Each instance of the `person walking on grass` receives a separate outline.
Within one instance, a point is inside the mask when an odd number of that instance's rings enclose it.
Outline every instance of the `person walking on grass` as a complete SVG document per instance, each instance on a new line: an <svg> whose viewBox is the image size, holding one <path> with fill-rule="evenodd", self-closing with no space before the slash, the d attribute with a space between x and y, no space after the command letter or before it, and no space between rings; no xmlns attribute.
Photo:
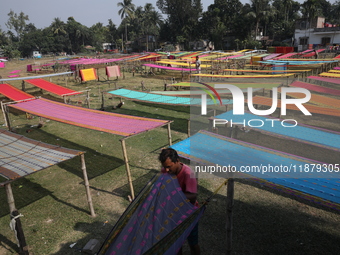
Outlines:
<svg viewBox="0 0 340 255"><path fill-rule="evenodd" d="M201 72L201 59L200 61L199 56L196 56L195 66L196 68L197 74L200 74ZM198 77L198 81L200 82L200 77Z"/></svg>

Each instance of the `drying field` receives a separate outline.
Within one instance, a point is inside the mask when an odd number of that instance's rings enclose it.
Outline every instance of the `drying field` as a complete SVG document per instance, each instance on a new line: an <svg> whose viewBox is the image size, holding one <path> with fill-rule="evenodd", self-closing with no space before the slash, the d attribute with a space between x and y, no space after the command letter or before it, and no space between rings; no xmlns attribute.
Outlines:
<svg viewBox="0 0 340 255"><path fill-rule="evenodd" d="M17 210L23 215L21 220L27 243L31 254L40 255L64 255L79 254L79 250L91 239L97 239L102 242L127 206L129 191L119 136L64 124L47 120L42 128L36 128L39 118L26 119L26 115L20 112L10 111L10 119L15 132L40 141L86 152L85 159L96 217L91 217L88 209L79 157L11 182ZM335 211L244 179L236 179L233 211L233 245L232 254L253 255L278 254L301 255L331 255L340 254L340 218L339 211ZM176 73L162 72L154 74L133 73L127 68L122 79L106 81L104 69L99 69L99 81L92 81L81 83L72 77L54 77L52 82L78 91L90 89L90 108L101 109L102 91L119 87L140 90L142 84L149 90L163 90L164 84L172 79L179 81L183 78ZM166 126L127 139L127 147L134 186L137 193L160 168L157 158L161 148L168 146ZM113 110L112 106L119 104L119 99L106 96L104 107L106 111L173 121L171 126L173 143L186 138L190 113L189 107L146 103L126 100L122 108ZM200 224L199 235L202 255L215 255L226 254L226 216L226 190L224 186L210 202ZM327 163L340 163L340 154L313 146L269 136L252 130L248 132L237 130L237 139ZM0 255L16 254L18 250L13 232L9 228L9 211L5 189L0 186ZM288 118L295 118L298 122L331 130L340 131L339 118L316 114L311 117L305 116L298 112L288 111ZM224 180L219 178L200 178L199 183L199 200L204 202ZM5 79L11 70L21 70L20 76L27 76L26 65L32 64L32 60L16 60L6 63L6 68L0 70L0 75ZM61 101L62 99L29 86L27 93ZM71 103L80 104L85 100L81 97L71 98ZM11 85L21 88L21 81L12 81ZM0 116L0 125L4 124L3 115ZM274 81L285 83L287 79ZM184 253L189 254L186 246ZM224 109L217 108L218 113ZM69 246L76 243L73 248Z"/></svg>

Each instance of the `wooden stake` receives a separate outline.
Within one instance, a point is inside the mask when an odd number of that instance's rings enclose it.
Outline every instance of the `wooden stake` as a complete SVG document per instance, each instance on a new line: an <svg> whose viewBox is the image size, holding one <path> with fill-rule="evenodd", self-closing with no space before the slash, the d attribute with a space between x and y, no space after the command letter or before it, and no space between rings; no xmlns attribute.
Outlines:
<svg viewBox="0 0 340 255"><path fill-rule="evenodd" d="M230 126L230 138L234 138L233 137L234 126Z"/></svg>
<svg viewBox="0 0 340 255"><path fill-rule="evenodd" d="M228 180L227 193L227 198L226 223L226 243L227 253L225 254L229 255L231 254L232 246L232 233L233 225L232 216L234 201L234 180L233 178L229 178Z"/></svg>
<svg viewBox="0 0 340 255"><path fill-rule="evenodd" d="M134 194L134 190L131 175L129 165L127 154L126 148L125 141L124 139L120 139L121 142L123 153L126 169L127 174L128 182L130 189L132 201L135 198Z"/></svg>
<svg viewBox="0 0 340 255"><path fill-rule="evenodd" d="M16 210L14 198L12 191L11 184L9 183L7 184L5 184L5 186L7 197L8 202L10 211L11 212Z"/></svg>
<svg viewBox="0 0 340 255"><path fill-rule="evenodd" d="M105 100L104 96L104 92L102 92L102 102L101 107L104 111L104 100Z"/></svg>
<svg viewBox="0 0 340 255"><path fill-rule="evenodd" d="M90 107L90 98L89 91L87 91L86 99L88 107L89 109Z"/></svg>
<svg viewBox="0 0 340 255"><path fill-rule="evenodd" d="M191 122L189 118L188 121L188 137L190 137L191 133L190 134Z"/></svg>
<svg viewBox="0 0 340 255"><path fill-rule="evenodd" d="M80 155L81 159L81 166L83 173L84 183L86 191L87 199L89 206L90 212L92 217L95 217L96 215L94 211L92 200L91 194L90 191L88 178L87 173L85 161L84 154L82 154Z"/></svg>
<svg viewBox="0 0 340 255"><path fill-rule="evenodd" d="M29 255L28 249L25 238L20 219L18 216L15 220L15 225L16 237L19 243L18 242L19 250L19 254L22 255ZM16 208L13 194L10 182L4 185L6 186L5 187L10 211L11 219L11 220L17 216L19 215L19 213Z"/></svg>
<svg viewBox="0 0 340 255"><path fill-rule="evenodd" d="M1 107L4 115L5 122L9 131L11 131L11 126L10 121L7 110L7 108L8 110L7 105L3 105L2 101L1 103Z"/></svg>
<svg viewBox="0 0 340 255"><path fill-rule="evenodd" d="M170 121L167 125L168 131L168 138L169 144L171 147L172 143L171 130L170 123L171 125Z"/></svg>
<svg viewBox="0 0 340 255"><path fill-rule="evenodd" d="M25 91L25 81L23 79L22 84L22 91L26 92Z"/></svg>
<svg viewBox="0 0 340 255"><path fill-rule="evenodd" d="M6 127L8 127L8 124L5 112L4 106L2 101L0 102L1 104L1 109L3 113L4 117L4 119Z"/></svg>

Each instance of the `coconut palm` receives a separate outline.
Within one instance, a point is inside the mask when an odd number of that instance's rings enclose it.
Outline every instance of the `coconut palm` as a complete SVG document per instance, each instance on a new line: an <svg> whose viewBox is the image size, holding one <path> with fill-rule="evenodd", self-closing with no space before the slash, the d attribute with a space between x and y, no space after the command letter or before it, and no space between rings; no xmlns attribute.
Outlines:
<svg viewBox="0 0 340 255"><path fill-rule="evenodd" d="M118 13L121 17L121 19L125 18L133 14L135 6L132 2L132 0L123 0L123 2L118 2L117 5L118 7L122 7L121 8L118 12ZM127 40L127 23L125 23L125 28L126 42Z"/></svg>
<svg viewBox="0 0 340 255"><path fill-rule="evenodd" d="M55 18L53 22L51 23L50 27L54 35L55 34L57 35L66 34L65 25L65 23L64 22L59 19L61 18Z"/></svg>
<svg viewBox="0 0 340 255"><path fill-rule="evenodd" d="M148 4L145 4L143 12L143 19L142 17L143 23L142 21L143 26L143 30L146 37L146 49L148 52L148 36L151 34L155 34L155 28L156 26L158 21L152 20L156 17L152 15L154 15L158 12L153 11L156 9L150 3L146 3Z"/></svg>
<svg viewBox="0 0 340 255"><path fill-rule="evenodd" d="M255 19L255 38L257 37L258 33L259 25L261 21L271 15L273 11L269 3L271 1L269 0L251 0L251 8L252 10L246 15Z"/></svg>
<svg viewBox="0 0 340 255"><path fill-rule="evenodd" d="M319 0L306 0L302 5L302 11L303 15L307 18L309 18L310 21L314 18L320 14L322 14L321 7Z"/></svg>

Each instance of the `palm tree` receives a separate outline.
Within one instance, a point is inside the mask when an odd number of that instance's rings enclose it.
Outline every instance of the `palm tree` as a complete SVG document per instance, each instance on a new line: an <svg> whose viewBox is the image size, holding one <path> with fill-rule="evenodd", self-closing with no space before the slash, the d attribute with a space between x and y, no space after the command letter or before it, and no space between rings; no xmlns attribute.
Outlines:
<svg viewBox="0 0 340 255"><path fill-rule="evenodd" d="M156 11L152 11L149 16L150 23L153 24L152 29L153 34L157 36L159 33L161 26L163 23L163 19L162 15L158 12Z"/></svg>
<svg viewBox="0 0 340 255"><path fill-rule="evenodd" d="M26 15L21 11L19 15L13 12L15 11L11 10L10 11L7 15L9 16L9 17L8 21L4 24L10 29L14 29L20 42L21 38L21 37L26 25L26 21L30 20L29 19L28 15Z"/></svg>
<svg viewBox="0 0 340 255"><path fill-rule="evenodd" d="M148 40L149 34L151 34L152 29L153 25L151 19L151 14L154 10L154 8L151 3L146 3L144 7L143 18L143 28L146 38L146 51L148 51Z"/></svg>
<svg viewBox="0 0 340 255"><path fill-rule="evenodd" d="M289 11L291 8L293 4L293 0L283 0L284 12L285 21L288 22L289 20Z"/></svg>
<svg viewBox="0 0 340 255"><path fill-rule="evenodd" d="M148 3L144 5L143 18L143 23L142 21L143 26L143 30L146 36L146 49L148 52L148 35L153 35L155 36L159 34L160 27L162 23L162 18L161 14L156 11L152 4Z"/></svg>
<svg viewBox="0 0 340 255"><path fill-rule="evenodd" d="M307 19L308 17L311 23L311 20L320 14L322 13L321 8L319 0L306 0L302 5L302 12L303 14Z"/></svg>
<svg viewBox="0 0 340 255"><path fill-rule="evenodd" d="M336 1L338 2L335 2L333 6L334 6L334 7L333 11L335 15L333 16L338 17L337 23L338 22L340 21L340 1Z"/></svg>
<svg viewBox="0 0 340 255"><path fill-rule="evenodd" d="M106 40L112 43L117 39L118 39L117 36L117 30L116 26L110 18L108 21L109 24L107 26L107 38Z"/></svg>
<svg viewBox="0 0 340 255"><path fill-rule="evenodd" d="M117 5L118 7L122 7L121 8L118 12L118 13L121 17L121 19L125 18L133 14L135 6L132 2L132 0L123 0L123 2L118 2ZM127 23L125 23L125 28L126 42L127 40Z"/></svg>
<svg viewBox="0 0 340 255"><path fill-rule="evenodd" d="M53 22L51 23L50 27L53 33L57 35L64 34L66 34L65 25L65 23L64 22L59 19L61 18L55 18Z"/></svg>
<svg viewBox="0 0 340 255"><path fill-rule="evenodd" d="M270 4L269 5L270 0L251 0L251 5L252 11L251 11L246 15L255 19L255 38L257 37L258 33L259 25L262 20L270 15L271 15L272 11Z"/></svg>

